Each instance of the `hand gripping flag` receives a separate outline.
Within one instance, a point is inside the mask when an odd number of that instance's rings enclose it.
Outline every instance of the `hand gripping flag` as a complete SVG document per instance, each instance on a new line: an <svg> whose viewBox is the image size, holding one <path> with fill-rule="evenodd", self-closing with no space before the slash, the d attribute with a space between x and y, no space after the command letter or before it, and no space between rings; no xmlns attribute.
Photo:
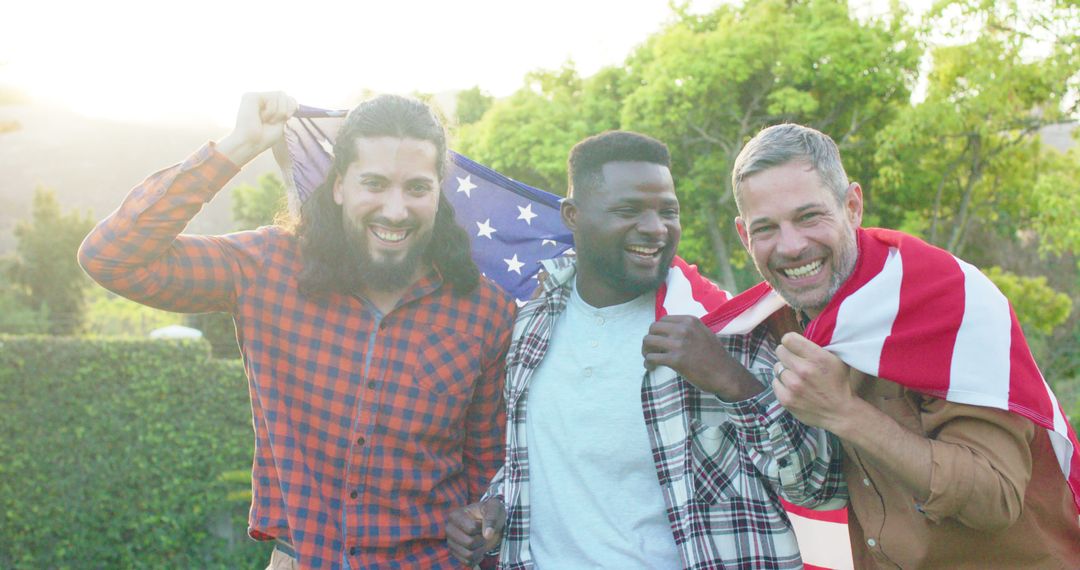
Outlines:
<svg viewBox="0 0 1080 570"><path fill-rule="evenodd" d="M1080 509L1080 446L1060 404L1038 369L1007 298L978 269L947 252L901 232L870 228L857 230L859 259L851 277L842 285L824 311L806 327L805 336L864 373L898 383L919 392L958 403L991 407L1019 414L1048 431L1056 459ZM785 304L767 284L762 282L702 319L719 334L741 334Z"/></svg>
<svg viewBox="0 0 1080 570"><path fill-rule="evenodd" d="M572 252L572 235L561 223L558 196L522 184L456 153L451 152L451 171L441 187L455 210L456 220L471 236L474 259L484 274L515 297L521 303L533 295L541 260ZM275 155L283 171L290 211L298 212L301 205L324 180L331 167L333 143L346 115L346 111L332 111L302 106L286 126L284 149L275 148ZM813 511L788 506L802 547L804 560L808 568L850 568L851 558L843 511ZM666 280L657 291L656 316L683 314L702 317L716 310L731 297L700 275L695 267L676 257Z"/></svg>

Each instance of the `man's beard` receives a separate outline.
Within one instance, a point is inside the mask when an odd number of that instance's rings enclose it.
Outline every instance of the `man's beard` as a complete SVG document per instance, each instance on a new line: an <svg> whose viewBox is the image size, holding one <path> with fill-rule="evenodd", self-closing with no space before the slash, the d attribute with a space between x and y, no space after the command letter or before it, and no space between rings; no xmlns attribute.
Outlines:
<svg viewBox="0 0 1080 570"><path fill-rule="evenodd" d="M613 289L636 297L650 291L654 291L665 281L675 254L675 247L668 246L660 253L661 257L657 272L650 276L635 275L627 270L627 263L622 254L622 249L613 255L608 252L596 252L588 253L591 248L583 250L579 247L577 253L581 263L586 263L593 267L598 275Z"/></svg>
<svg viewBox="0 0 1080 570"><path fill-rule="evenodd" d="M356 265L361 288L377 291L392 291L409 285L423 262L432 239L432 230L410 236L415 242L400 258L375 260L371 254L371 238L365 227L356 225L351 219L345 218L343 222L349 260Z"/></svg>
<svg viewBox="0 0 1080 570"><path fill-rule="evenodd" d="M824 309L843 285L853 273L858 257L858 249L857 240L853 230L851 239L842 241L838 248L833 249L830 253L831 262L834 266L829 278L829 287L822 298L801 300L781 285L775 275L779 270L771 268L767 272L758 267L759 274L770 276L765 279L773 289L797 312L820 311Z"/></svg>

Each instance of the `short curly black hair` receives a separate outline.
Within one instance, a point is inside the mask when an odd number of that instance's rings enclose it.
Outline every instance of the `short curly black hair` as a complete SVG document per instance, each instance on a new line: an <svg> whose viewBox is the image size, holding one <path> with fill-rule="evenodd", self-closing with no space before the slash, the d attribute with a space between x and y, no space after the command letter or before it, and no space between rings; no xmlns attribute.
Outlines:
<svg viewBox="0 0 1080 570"><path fill-rule="evenodd" d="M567 197L581 196L598 188L604 182L602 169L605 164L612 162L647 162L670 168L671 162L670 152L665 144L651 137L636 132L615 130L589 137L579 142L571 149L568 160L568 186Z"/></svg>

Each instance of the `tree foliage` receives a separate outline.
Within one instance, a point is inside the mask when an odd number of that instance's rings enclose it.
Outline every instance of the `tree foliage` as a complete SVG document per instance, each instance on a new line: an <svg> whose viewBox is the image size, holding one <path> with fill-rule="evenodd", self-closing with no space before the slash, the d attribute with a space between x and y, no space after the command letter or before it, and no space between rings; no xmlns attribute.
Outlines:
<svg viewBox="0 0 1080 570"><path fill-rule="evenodd" d="M643 41L620 65L583 78L572 65L529 73L522 88L461 129L457 141L462 152L524 182L559 193L565 188L565 160L570 147L583 138L611 128L638 130L666 142L673 152L673 172L682 205L683 236L679 252L726 288L738 290L760 279L742 252L731 222L736 213L730 182L731 165L744 143L764 126L791 121L818 128L838 141L849 177L863 185L866 208L864 224L904 229L987 268L1012 300L1024 326L1034 338L1035 352L1069 378L1080 372L1080 318L1069 309L1080 301L1076 256L1080 242L1080 147L1063 154L1040 143L1040 128L1077 119L1080 114L1080 5L1074 0L1004 1L942 0L921 20L912 20L896 2L882 17L856 18L843 1L751 0L697 15L676 3L672 22ZM1020 276L1046 275L1048 280Z"/></svg>
<svg viewBox="0 0 1080 570"><path fill-rule="evenodd" d="M285 189L283 182L277 175L271 172L259 177L257 186L244 184L236 187L232 192L233 219L238 230L246 230L274 224L278 216L287 208Z"/></svg>
<svg viewBox="0 0 1080 570"><path fill-rule="evenodd" d="M494 102L494 98L490 95L480 90L479 86L473 86L475 87L459 92L456 97L456 113L458 125L466 125L474 123L480 120Z"/></svg>
<svg viewBox="0 0 1080 570"><path fill-rule="evenodd" d="M38 311L48 315L49 331L54 334L72 334L79 330L83 319L84 293L90 282L77 264L76 253L82 240L94 225L94 221L88 214L76 212L64 214L54 192L39 187L34 193L31 218L16 223L16 256L10 266L11 282L19 289L26 304L32 311Z"/></svg>
<svg viewBox="0 0 1080 570"><path fill-rule="evenodd" d="M784 121L800 121L831 133L844 148L852 169L857 173L868 165L873 154L873 132L884 125L907 99L920 52L911 30L904 27L900 13L885 21L861 22L853 18L843 2L792 2L767 0L747 2L743 7L724 6L703 17L678 12L676 21L644 42L620 68L608 68L584 79L569 64L558 71L532 73L525 86L507 100L496 102L488 114L461 134L463 152L525 182L558 191L565 185L565 158L571 146L583 137L613 128L636 129L668 143L684 213L682 252L733 290L737 285L731 259L744 260L730 221L736 214L730 190L730 166L744 142L763 126Z"/></svg>
<svg viewBox="0 0 1080 570"><path fill-rule="evenodd" d="M460 152L522 182L559 194L566 194L566 159L571 147L584 137L619 127L619 113L622 81L626 73L620 68L607 68L583 80L570 62L558 70L532 72L527 77L525 86L506 99L495 102L481 120L460 129L457 146Z"/></svg>
<svg viewBox="0 0 1080 570"><path fill-rule="evenodd" d="M947 44L934 48L925 101L905 109L899 118L878 133L876 203L883 222L922 234L927 240L960 255L966 253L973 228L992 229L1007 236L1036 222L1047 224L1044 228L1076 234L1055 212L1071 201L1046 186L1060 181L1065 162L1045 155L1038 138L1041 127L1063 121L1078 109L1069 88L1080 72L1080 55L1073 42L1054 33L1037 33L1045 26L1043 10L1080 22L1076 10L1042 1L1041 6L961 1L940 4L927 20L928 30L958 30L946 34ZM1065 203L1042 202L1045 195ZM1035 192L1032 182L1043 187Z"/></svg>

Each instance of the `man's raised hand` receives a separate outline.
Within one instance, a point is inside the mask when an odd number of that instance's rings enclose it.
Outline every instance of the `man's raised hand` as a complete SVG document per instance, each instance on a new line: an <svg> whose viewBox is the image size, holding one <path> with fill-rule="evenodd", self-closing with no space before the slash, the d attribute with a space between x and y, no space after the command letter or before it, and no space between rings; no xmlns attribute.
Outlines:
<svg viewBox="0 0 1080 570"><path fill-rule="evenodd" d="M837 433L844 421L850 419L855 409L864 402L855 394L855 382L861 376L836 356L798 333L790 332L783 336L776 352L779 362L774 370L778 372L773 380L773 388L780 403L802 422Z"/></svg>
<svg viewBox="0 0 1080 570"><path fill-rule="evenodd" d="M242 96L233 131L217 143L217 150L226 156L236 165L242 166L264 151L283 139L285 122L296 112L297 104L295 100L283 92L267 92L263 93L247 93Z"/></svg>

